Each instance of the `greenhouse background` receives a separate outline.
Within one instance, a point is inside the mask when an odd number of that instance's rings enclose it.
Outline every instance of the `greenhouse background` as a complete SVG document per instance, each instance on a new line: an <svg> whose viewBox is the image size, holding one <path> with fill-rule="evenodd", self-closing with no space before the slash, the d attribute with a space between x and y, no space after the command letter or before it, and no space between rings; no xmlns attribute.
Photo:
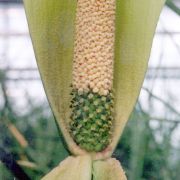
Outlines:
<svg viewBox="0 0 180 180"><path fill-rule="evenodd" d="M0 179L5 180L12 180L16 175L14 169L9 166L13 164L20 168L19 170L31 179L38 179L54 167L70 153L65 148L62 141L59 136L53 116L43 89L33 51L23 6L20 0L0 0ZM180 0L168 0L161 14L154 39L149 65L145 80L136 106L124 131L123 135L113 156L120 160L130 180L178 180L180 176Z"/></svg>

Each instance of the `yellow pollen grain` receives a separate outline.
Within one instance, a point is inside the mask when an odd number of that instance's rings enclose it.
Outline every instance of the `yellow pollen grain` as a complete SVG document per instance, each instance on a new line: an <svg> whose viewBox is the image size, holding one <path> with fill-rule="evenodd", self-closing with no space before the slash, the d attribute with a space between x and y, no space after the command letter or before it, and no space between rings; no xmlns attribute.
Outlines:
<svg viewBox="0 0 180 180"><path fill-rule="evenodd" d="M73 70L73 80L72 84L74 89L78 89L85 90L89 89L95 92L100 94L105 95L112 89L113 73L114 48L115 30L115 0L78 0L77 4L76 21L75 40L74 47Z"/></svg>

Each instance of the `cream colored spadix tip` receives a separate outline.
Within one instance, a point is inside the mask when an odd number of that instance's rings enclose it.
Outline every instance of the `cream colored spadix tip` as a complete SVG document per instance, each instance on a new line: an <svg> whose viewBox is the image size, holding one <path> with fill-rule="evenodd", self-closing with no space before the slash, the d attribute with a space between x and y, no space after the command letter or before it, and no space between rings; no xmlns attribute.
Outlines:
<svg viewBox="0 0 180 180"><path fill-rule="evenodd" d="M74 56L73 63L73 82L72 82L74 89L91 89L94 93L98 93L102 95L107 95L112 88L113 76L114 49L115 29L115 0L96 0L92 1L86 0L78 0L77 4L75 30Z"/></svg>

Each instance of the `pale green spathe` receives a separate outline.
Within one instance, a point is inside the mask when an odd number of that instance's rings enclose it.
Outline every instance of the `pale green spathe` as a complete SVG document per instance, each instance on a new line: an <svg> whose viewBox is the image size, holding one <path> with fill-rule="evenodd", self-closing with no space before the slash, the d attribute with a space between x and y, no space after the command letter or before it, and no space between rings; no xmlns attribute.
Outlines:
<svg viewBox="0 0 180 180"><path fill-rule="evenodd" d="M159 17L162 8L164 4L165 0L117 0L116 21L116 32L115 55L115 65L114 78L115 100L115 112L116 112L114 128L114 139L111 145L111 149L115 148L118 142L129 116L132 111L140 91L144 78L147 68L153 38L155 30Z"/></svg>
<svg viewBox="0 0 180 180"><path fill-rule="evenodd" d="M75 17L76 1L72 0L38 0L34 1L30 0L24 0L25 7L31 36L35 52L38 65L43 82L49 101L58 123L64 136L69 149L74 155L86 154L87 152L79 148L74 142L68 132L66 125L68 123L70 115L69 103L70 99L70 86L72 78L73 43L74 41L74 23ZM106 157L110 157L119 140L121 134L135 103L139 93L147 67L153 37L160 12L164 3L164 0L130 0L126 1L122 0L117 0L116 9L116 23L115 46L114 80L115 100L115 118L112 142L104 152L96 153L91 153L94 159L102 159Z"/></svg>
<svg viewBox="0 0 180 180"><path fill-rule="evenodd" d="M70 156L63 161L60 164L44 177L43 176L42 180L79 180L91 180L92 172L92 161L90 157L91 156L82 156L74 157Z"/></svg>
<svg viewBox="0 0 180 180"><path fill-rule="evenodd" d="M113 158L108 158L110 159L94 161L93 164L93 180L127 180L127 179L123 170L118 160L117 160Z"/></svg>

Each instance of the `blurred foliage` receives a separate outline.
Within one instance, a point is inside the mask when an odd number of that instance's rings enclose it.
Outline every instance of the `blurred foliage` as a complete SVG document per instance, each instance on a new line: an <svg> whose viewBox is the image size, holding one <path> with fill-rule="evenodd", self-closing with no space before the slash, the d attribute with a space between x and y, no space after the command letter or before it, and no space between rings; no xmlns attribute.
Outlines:
<svg viewBox="0 0 180 180"><path fill-rule="evenodd" d="M159 122L159 127L155 129L150 126L150 120L148 115L144 114L142 110L140 111L136 108L132 114L130 119L126 127L120 142L114 155L121 161L123 166L126 167L126 171L128 175L128 180L141 180L139 179L146 180L179 180L179 170L178 172L179 167L180 157L179 158L180 147L175 150L171 144L171 138L173 131L177 125L176 124L172 124L164 130L162 127L164 122ZM160 133L162 137L162 141L158 141L156 137L157 133Z"/></svg>
<svg viewBox="0 0 180 180"><path fill-rule="evenodd" d="M5 90L5 85L1 82L1 86L4 98L4 107L0 109L0 146L4 148L7 151L12 153L12 158L15 158L20 165L23 164L22 166L26 173L33 179L40 179L41 176L46 173L55 166L67 156L68 156L68 152L62 142L63 142L59 134L56 126L55 121L50 111L49 107L46 102L41 106L37 106L30 102L29 103L30 107L28 112L22 115L18 115L13 108L13 103L11 104ZM10 174L3 165L4 164L0 163L0 179L5 180L9 178L12 179L13 175ZM28 142L28 146L24 147L22 145L22 139L16 139L19 134ZM15 132L10 129L10 125L14 126L16 130Z"/></svg>

